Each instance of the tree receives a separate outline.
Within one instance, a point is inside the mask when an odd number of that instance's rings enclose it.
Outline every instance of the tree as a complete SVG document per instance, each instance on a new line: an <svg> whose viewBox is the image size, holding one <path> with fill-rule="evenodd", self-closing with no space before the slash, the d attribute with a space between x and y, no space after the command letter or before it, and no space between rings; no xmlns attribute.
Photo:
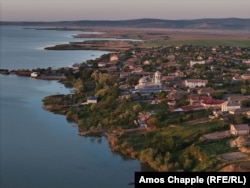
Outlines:
<svg viewBox="0 0 250 188"><path fill-rule="evenodd" d="M222 99L223 97L223 92L214 92L213 94L212 92L212 97L215 99Z"/></svg>
<svg viewBox="0 0 250 188"><path fill-rule="evenodd" d="M147 121L148 128L149 127L153 128L157 126L156 125L157 119L155 117L152 117L148 120Z"/></svg>
<svg viewBox="0 0 250 188"><path fill-rule="evenodd" d="M137 113L138 112L142 110L142 108L140 104L139 103L134 105L133 106L133 112Z"/></svg>
<svg viewBox="0 0 250 188"><path fill-rule="evenodd" d="M250 100L243 100L241 103L242 107L250 107Z"/></svg>
<svg viewBox="0 0 250 188"><path fill-rule="evenodd" d="M190 104L189 103L189 102L186 94L183 94L177 102L175 106L175 108L176 108Z"/></svg>
<svg viewBox="0 0 250 188"><path fill-rule="evenodd" d="M249 123L249 120L246 115L241 115L243 114L239 115L235 117L234 118L234 122L237 124L242 124Z"/></svg>
<svg viewBox="0 0 250 188"><path fill-rule="evenodd" d="M79 94L83 92L84 91L84 87L82 79L78 78L75 82L74 85L76 93Z"/></svg>
<svg viewBox="0 0 250 188"><path fill-rule="evenodd" d="M165 91L161 91L159 94L160 99L165 99L167 94Z"/></svg>

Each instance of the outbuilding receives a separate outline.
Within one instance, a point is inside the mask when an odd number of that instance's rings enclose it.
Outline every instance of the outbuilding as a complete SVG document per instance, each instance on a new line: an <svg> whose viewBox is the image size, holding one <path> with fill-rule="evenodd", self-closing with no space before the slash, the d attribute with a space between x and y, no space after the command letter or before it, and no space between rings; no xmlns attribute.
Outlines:
<svg viewBox="0 0 250 188"><path fill-rule="evenodd" d="M246 135L250 133L250 128L248 124L239 124L235 125L231 124L230 127L230 133L233 135L238 135L236 136L242 135Z"/></svg>

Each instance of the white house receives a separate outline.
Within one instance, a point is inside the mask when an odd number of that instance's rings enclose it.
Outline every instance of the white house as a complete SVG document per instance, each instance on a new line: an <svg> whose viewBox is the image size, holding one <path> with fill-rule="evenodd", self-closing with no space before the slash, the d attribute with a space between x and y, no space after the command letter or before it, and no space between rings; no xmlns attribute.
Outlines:
<svg viewBox="0 0 250 188"><path fill-rule="evenodd" d="M107 63L105 62L98 62L98 66L99 68L102 67L106 67L107 65Z"/></svg>
<svg viewBox="0 0 250 188"><path fill-rule="evenodd" d="M32 72L31 75L32 78L37 78L39 74L36 72Z"/></svg>
<svg viewBox="0 0 250 188"><path fill-rule="evenodd" d="M185 86L190 88L201 87L201 86L205 87L207 85L208 81L207 80L197 79L186 79L184 82Z"/></svg>
<svg viewBox="0 0 250 188"><path fill-rule="evenodd" d="M117 54L111 54L110 57L110 61L118 61L119 58Z"/></svg>
<svg viewBox="0 0 250 188"><path fill-rule="evenodd" d="M87 104L93 103L97 103L97 97L93 96L89 96L91 97L87 97Z"/></svg>
<svg viewBox="0 0 250 188"><path fill-rule="evenodd" d="M196 61L192 60L191 60L189 64L190 64L190 67L192 67L196 64L201 64L199 65L204 64L206 63L205 60L194 60Z"/></svg>

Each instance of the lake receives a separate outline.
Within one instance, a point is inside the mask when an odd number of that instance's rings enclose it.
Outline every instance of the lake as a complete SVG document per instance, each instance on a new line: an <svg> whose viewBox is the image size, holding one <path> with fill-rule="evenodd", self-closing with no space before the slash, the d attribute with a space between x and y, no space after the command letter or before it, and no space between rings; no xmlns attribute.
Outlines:
<svg viewBox="0 0 250 188"><path fill-rule="evenodd" d="M20 77L13 75L0 75L0 116L1 156L0 160L1 164L1 188L79 188L94 188L98 187L107 188L119 188L132 187L127 184L134 181L134 172L143 170L144 167L136 160L129 159L111 151L106 137L95 138L78 136L77 124L67 122L65 116L59 115L46 111L42 108L42 99L46 96L60 93L65 94L71 91L56 81L50 81L38 80L27 77ZM43 47L55 44L78 40L80 39L74 39L70 36L81 32L44 30L24 29L14 26L1 26L1 59L0 68L11 69L23 69L71 66L75 63L83 62L89 59L98 57L107 52L97 51L49 51L43 50Z"/></svg>

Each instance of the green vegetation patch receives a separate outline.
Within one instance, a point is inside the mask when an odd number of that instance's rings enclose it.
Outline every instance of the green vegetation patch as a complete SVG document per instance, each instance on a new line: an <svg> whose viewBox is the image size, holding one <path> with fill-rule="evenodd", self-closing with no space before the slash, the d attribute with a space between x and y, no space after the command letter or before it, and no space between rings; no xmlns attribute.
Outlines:
<svg viewBox="0 0 250 188"><path fill-rule="evenodd" d="M218 122L210 122L206 123L189 125L170 126L152 131L135 134L123 134L119 139L117 146L122 153L129 154L132 156L138 157L142 162L148 164L155 169L157 169L160 171L204 171L216 165L218 161L216 157L214 157L217 153L211 149L211 143L207 143L198 140L201 136L201 135L228 128L228 125ZM210 146L208 150L206 148L206 144Z"/></svg>

